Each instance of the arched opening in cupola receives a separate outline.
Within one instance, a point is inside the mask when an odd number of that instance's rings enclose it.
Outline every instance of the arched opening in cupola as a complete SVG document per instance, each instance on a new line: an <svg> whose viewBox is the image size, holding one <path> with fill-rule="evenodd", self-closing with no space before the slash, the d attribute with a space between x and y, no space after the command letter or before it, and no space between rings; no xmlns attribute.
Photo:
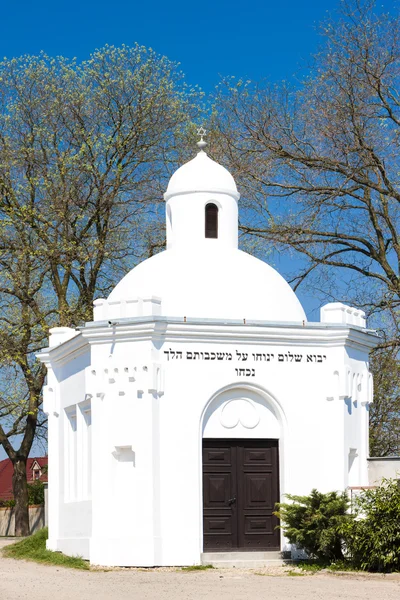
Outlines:
<svg viewBox="0 0 400 600"><path fill-rule="evenodd" d="M218 238L218 208L216 204L212 203L208 203L205 208L205 238Z"/></svg>

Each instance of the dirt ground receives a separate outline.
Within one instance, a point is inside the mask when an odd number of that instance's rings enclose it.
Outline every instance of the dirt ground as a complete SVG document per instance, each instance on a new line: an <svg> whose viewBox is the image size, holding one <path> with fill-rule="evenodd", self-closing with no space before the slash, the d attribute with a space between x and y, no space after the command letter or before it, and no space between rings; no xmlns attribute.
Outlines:
<svg viewBox="0 0 400 600"><path fill-rule="evenodd" d="M342 575L324 573L298 576L288 575L288 571L294 571L291 567L276 567L254 570L230 569L213 569L202 571L185 571L174 569L120 569L108 571L79 571L4 558L0 557L0 600L7 600L112 600L283 600L287 598L291 600L400 600L400 574L386 576L350 574ZM0 539L0 547L8 542Z"/></svg>

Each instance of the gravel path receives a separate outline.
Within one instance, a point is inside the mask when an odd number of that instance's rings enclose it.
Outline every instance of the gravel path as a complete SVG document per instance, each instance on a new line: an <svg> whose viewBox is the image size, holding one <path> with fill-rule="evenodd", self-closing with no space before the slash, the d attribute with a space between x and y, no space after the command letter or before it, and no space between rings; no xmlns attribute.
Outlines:
<svg viewBox="0 0 400 600"><path fill-rule="evenodd" d="M0 558L0 600L7 600L112 600L270 600L341 600L400 600L400 575L385 576L324 574L297 576L287 576L288 569L276 567L257 571L232 569L197 571L184 571L173 569L123 569L87 572L42 565L36 563Z"/></svg>
<svg viewBox="0 0 400 600"><path fill-rule="evenodd" d="M10 537L11 538L4 537L0 537L0 550L1 552L1 548L5 547L7 545L14 543L19 540L24 538L20 538ZM1 558L1 553L0 556Z"/></svg>

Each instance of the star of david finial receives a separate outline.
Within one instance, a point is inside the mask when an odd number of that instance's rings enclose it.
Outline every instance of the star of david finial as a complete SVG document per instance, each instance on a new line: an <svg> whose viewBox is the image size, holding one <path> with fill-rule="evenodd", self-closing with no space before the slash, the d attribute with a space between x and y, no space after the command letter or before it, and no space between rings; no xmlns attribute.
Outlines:
<svg viewBox="0 0 400 600"><path fill-rule="evenodd" d="M200 149L201 150L207 146L207 142L202 138L206 135L207 131L202 127L201 127L197 129L197 135L200 136L200 140L197 143L197 145Z"/></svg>

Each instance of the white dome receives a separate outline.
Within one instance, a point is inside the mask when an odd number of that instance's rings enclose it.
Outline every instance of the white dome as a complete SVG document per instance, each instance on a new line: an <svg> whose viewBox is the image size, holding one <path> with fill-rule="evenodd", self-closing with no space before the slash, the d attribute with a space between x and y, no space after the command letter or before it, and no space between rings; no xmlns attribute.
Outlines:
<svg viewBox="0 0 400 600"><path fill-rule="evenodd" d="M237 200L239 196L234 179L226 169L209 158L205 152L200 151L195 158L178 169L171 178L165 196L166 201L168 249L140 264L124 277L110 295L107 302L99 300L96 305L97 320L122 316L128 317L143 314L160 314L168 317L274 321L279 322L302 322L306 317L302 307L294 292L281 275L267 264L237 249L238 209ZM217 203L216 236L207 235L206 210L208 203Z"/></svg>
<svg viewBox="0 0 400 600"><path fill-rule="evenodd" d="M235 182L231 174L225 168L208 157L204 151L200 151L195 158L186 163L173 174L169 182L167 190L163 197L167 200L173 195L196 192L204 192L223 193L233 195L237 200L239 196Z"/></svg>
<svg viewBox="0 0 400 600"><path fill-rule="evenodd" d="M290 286L277 271L265 263L237 249L216 249L212 243L207 247L203 247L201 252L179 252L175 250L167 250L141 263L124 277L108 298L109 303L140 297L156 296L161 298L161 314L165 316L179 317L258 320L292 322L300 322L306 319L302 306Z"/></svg>

